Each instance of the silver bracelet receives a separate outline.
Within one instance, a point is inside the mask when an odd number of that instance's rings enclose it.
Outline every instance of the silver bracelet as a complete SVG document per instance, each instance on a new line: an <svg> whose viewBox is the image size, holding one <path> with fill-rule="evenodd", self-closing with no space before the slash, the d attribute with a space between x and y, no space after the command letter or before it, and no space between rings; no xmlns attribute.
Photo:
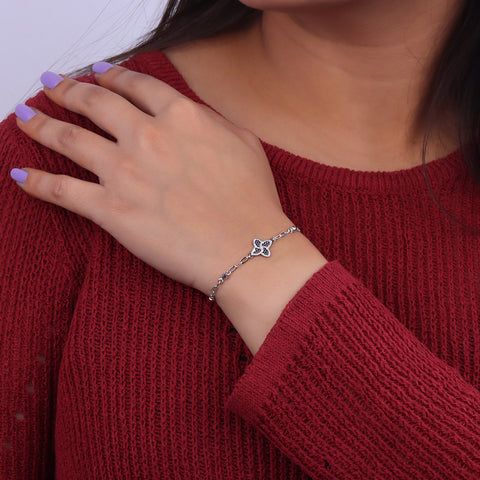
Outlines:
<svg viewBox="0 0 480 480"><path fill-rule="evenodd" d="M247 262L251 257L261 255L265 257L270 257L271 254L270 249L271 245L277 240L288 234L296 231L300 232L300 228L293 226L268 240L253 239L253 243L254 247L250 253L246 256L237 264L229 268L222 276L218 278L218 282L211 290L211 295L209 296L209 300L212 301L214 300L216 291L221 284L241 265Z"/></svg>

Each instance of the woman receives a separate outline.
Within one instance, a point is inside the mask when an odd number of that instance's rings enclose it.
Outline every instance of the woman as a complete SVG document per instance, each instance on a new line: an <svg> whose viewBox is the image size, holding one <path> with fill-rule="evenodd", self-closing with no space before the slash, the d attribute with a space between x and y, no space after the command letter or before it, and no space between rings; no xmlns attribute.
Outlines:
<svg viewBox="0 0 480 480"><path fill-rule="evenodd" d="M159 28L140 48L93 66L94 73L76 80L49 72L41 76L46 89L2 123L0 133L3 164L1 189L0 392L1 478L116 479L477 479L480 475L480 184L478 147L480 8L475 0L418 2L253 0L252 2L170 2Z"/></svg>

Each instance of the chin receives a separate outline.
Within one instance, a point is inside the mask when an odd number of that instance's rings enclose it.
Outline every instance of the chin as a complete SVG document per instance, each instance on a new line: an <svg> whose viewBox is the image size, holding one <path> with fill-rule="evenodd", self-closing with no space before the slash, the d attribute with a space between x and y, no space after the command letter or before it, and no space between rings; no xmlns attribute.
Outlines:
<svg viewBox="0 0 480 480"><path fill-rule="evenodd" d="M300 7L331 6L350 3L354 0L245 0L239 1L246 6L260 10L289 10L296 9Z"/></svg>

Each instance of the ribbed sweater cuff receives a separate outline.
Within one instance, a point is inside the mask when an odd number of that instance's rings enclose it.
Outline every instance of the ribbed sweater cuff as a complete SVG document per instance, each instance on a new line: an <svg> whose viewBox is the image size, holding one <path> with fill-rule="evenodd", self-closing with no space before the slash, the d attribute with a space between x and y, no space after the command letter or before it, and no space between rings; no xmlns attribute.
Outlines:
<svg viewBox="0 0 480 480"><path fill-rule="evenodd" d="M286 306L277 322L268 334L265 340L242 376L236 384L227 402L227 408L240 415L246 420L255 424L263 411L262 407L266 399L270 398L272 393L277 393L277 385L282 383L281 377L282 373L289 370L289 364L295 361L295 356L302 353L306 337L310 336L310 325L298 314L291 315L291 312L302 312L306 310L315 310L316 304L332 301L347 287L358 280L339 263L338 259L329 262L314 274L295 295ZM319 289L323 293L320 299L318 295Z"/></svg>

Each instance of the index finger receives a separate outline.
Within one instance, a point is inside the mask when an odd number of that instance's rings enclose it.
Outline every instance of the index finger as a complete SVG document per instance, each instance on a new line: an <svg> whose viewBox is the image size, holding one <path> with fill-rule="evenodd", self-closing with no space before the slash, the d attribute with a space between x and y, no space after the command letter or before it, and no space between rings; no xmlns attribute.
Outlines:
<svg viewBox="0 0 480 480"><path fill-rule="evenodd" d="M117 65L113 65L107 62L98 62L91 67L96 76L96 80L98 84L120 95L132 103L144 112L152 116L156 116L172 101L185 96L166 83L149 75L133 71Z"/></svg>
<svg viewBox="0 0 480 480"><path fill-rule="evenodd" d="M125 99L106 88L55 74L47 71L42 74L41 80L45 88L45 94L53 101L59 105L87 117L103 130L119 140L119 136L129 133L133 125L138 125L147 118L145 114Z"/></svg>

